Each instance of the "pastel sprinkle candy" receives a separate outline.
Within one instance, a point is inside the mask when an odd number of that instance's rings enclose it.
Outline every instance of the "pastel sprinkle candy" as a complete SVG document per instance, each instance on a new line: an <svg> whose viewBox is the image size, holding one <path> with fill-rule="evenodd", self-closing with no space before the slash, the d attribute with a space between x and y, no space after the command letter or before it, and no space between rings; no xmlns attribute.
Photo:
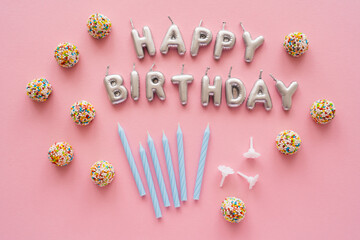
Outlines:
<svg viewBox="0 0 360 240"><path fill-rule="evenodd" d="M296 153L299 149L301 145L301 140L298 134L295 132L291 130L284 130L277 135L276 140L276 146L280 152L286 155L291 155Z"/></svg>
<svg viewBox="0 0 360 240"><path fill-rule="evenodd" d="M113 167L112 164L106 161L96 161L92 166L90 170L90 174L92 181L96 184L101 187L103 187L111 183L112 182L115 175L115 172Z"/></svg>
<svg viewBox="0 0 360 240"><path fill-rule="evenodd" d="M84 126L89 124L95 117L96 112L95 109L92 104L84 100L83 100L75 103L71 106L70 115L73 120L77 125L81 125Z"/></svg>
<svg viewBox="0 0 360 240"><path fill-rule="evenodd" d="M65 142L56 142L56 143L52 145L49 149L48 154L48 158L50 161L58 166L65 166L69 164L73 159L74 154L73 151L72 147L69 143Z"/></svg>
<svg viewBox="0 0 360 240"><path fill-rule="evenodd" d="M326 124L330 122L335 116L336 109L333 102L330 101L325 99L321 99L316 101L312 104L312 105L310 109L310 114L312 118L316 123L321 124Z"/></svg>
<svg viewBox="0 0 360 240"><path fill-rule="evenodd" d="M27 84L26 90L27 94L32 100L40 102L45 102L48 98L52 92L52 87L50 83L44 78L38 78L40 79L35 79Z"/></svg>
<svg viewBox="0 0 360 240"><path fill-rule="evenodd" d="M59 65L65 68L70 68L74 66L78 63L79 59L79 52L77 47L70 43L67 42L59 44L55 50L54 57Z"/></svg>
<svg viewBox="0 0 360 240"><path fill-rule="evenodd" d="M112 24L109 18L102 14L98 13L94 14L92 14L89 18L87 24L88 29L88 33L93 37L97 39L101 39L109 35L111 31Z"/></svg>
<svg viewBox="0 0 360 240"><path fill-rule="evenodd" d="M222 203L220 209L225 220L231 223L238 223L244 219L246 212L246 208L244 203L241 199L234 197L227 197Z"/></svg>
<svg viewBox="0 0 360 240"><path fill-rule="evenodd" d="M284 39L283 45L285 49L288 53L289 54L294 57L298 57L305 53L308 49L309 42L305 34L300 32L293 32L286 36L285 37L285 41Z"/></svg>

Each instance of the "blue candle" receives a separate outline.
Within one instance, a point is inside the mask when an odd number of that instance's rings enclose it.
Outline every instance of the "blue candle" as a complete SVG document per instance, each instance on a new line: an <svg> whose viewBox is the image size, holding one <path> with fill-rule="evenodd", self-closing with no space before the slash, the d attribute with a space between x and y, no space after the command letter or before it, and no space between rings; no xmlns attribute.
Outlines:
<svg viewBox="0 0 360 240"><path fill-rule="evenodd" d="M118 131L124 150L127 157L128 162L138 189L140 196L144 196L146 194L139 174L133 157L131 150L129 145L124 131L118 122Z"/></svg>
<svg viewBox="0 0 360 240"><path fill-rule="evenodd" d="M154 167L161 194L165 208L170 206L170 203L168 195L164 181L161 169L158 158L156 150L154 144L153 140L148 132L148 137L147 144L148 142L149 149Z"/></svg>
<svg viewBox="0 0 360 240"><path fill-rule="evenodd" d="M210 134L209 125L208 125L204 133L203 140L202 144L200 157L197 174L195 186L194 190L194 194L193 199L195 200L199 200L203 176L205 164L208 146L208 143Z"/></svg>
<svg viewBox="0 0 360 240"><path fill-rule="evenodd" d="M167 137L166 137L164 131L163 134L162 141L167 167L169 177L173 200L175 208L180 207L180 203L178 193L178 188L177 190L175 175L172 162L170 150Z"/></svg>
<svg viewBox="0 0 360 240"><path fill-rule="evenodd" d="M187 201L187 197L186 178L185 170L184 155L183 140L183 136L179 123L177 131L177 145L178 155L179 169L180 187L181 197L181 201Z"/></svg>
<svg viewBox="0 0 360 240"><path fill-rule="evenodd" d="M156 217L157 218L161 218L162 216L158 200L155 189L152 177L145 150L144 149L140 142L140 149L139 149L143 167L147 181L148 186L152 202Z"/></svg>

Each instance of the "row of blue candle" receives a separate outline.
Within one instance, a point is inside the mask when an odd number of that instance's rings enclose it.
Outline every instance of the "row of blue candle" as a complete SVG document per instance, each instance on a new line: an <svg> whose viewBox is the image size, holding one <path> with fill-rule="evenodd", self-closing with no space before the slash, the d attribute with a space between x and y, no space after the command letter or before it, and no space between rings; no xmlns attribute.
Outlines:
<svg viewBox="0 0 360 240"><path fill-rule="evenodd" d="M164 180L160 166L158 157L154 142L149 133L147 141L150 153L162 198L165 207L169 207L170 203ZM118 130L121 141L140 196L145 196L145 190L141 179L127 139L123 128L118 123ZM163 133L162 140L164 153L169 177L173 201L175 208L180 207L180 203L178 191L176 183L175 174L171 157L169 143L164 131ZM162 216L150 168L145 150L141 144L139 148L142 163L146 178L156 218L161 218ZM179 170L181 201L187 201L187 192L184 155L183 135L179 124L177 131L177 143ZM193 199L195 200L199 200L206 158L210 133L209 124L204 133L199 163L195 185Z"/></svg>

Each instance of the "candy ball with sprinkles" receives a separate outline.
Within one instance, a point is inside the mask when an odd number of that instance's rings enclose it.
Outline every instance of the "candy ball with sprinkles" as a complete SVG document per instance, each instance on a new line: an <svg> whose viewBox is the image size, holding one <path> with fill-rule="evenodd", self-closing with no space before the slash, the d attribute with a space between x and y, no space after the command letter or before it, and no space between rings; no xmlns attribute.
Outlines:
<svg viewBox="0 0 360 240"><path fill-rule="evenodd" d="M222 213L225 220L231 223L238 223L244 219L246 212L246 208L244 202L238 198L234 197L227 197L222 203L220 209Z"/></svg>
<svg viewBox="0 0 360 240"><path fill-rule="evenodd" d="M66 68L70 68L74 66L78 63L79 59L79 52L77 47L70 43L67 42L59 44L55 50L55 52L54 56L58 64L62 67Z"/></svg>
<svg viewBox="0 0 360 240"><path fill-rule="evenodd" d="M298 134L295 132L291 130L284 130L277 135L276 140L276 145L279 151L284 154L287 155L291 155L296 153L299 149L301 145L301 140Z"/></svg>
<svg viewBox="0 0 360 240"><path fill-rule="evenodd" d="M69 143L65 142L56 142L56 143L52 145L49 149L48 154L48 158L50 161L58 166L65 166L69 164L73 159L74 154L73 151L72 147Z"/></svg>
<svg viewBox="0 0 360 240"><path fill-rule="evenodd" d="M289 54L294 57L298 57L305 53L308 49L309 42L305 34L304 34L300 32L293 32L286 36L283 45L285 49L288 53Z"/></svg>
<svg viewBox="0 0 360 240"><path fill-rule="evenodd" d="M84 100L74 103L71 107L70 116L77 125L81 125L84 126L89 124L95 117L95 109L92 105L92 104Z"/></svg>
<svg viewBox="0 0 360 240"><path fill-rule="evenodd" d="M105 161L98 161L94 163L90 170L91 170L90 174L93 182L98 185L98 186L103 187L111 183L112 182L115 175L115 172L113 166L109 162Z"/></svg>
<svg viewBox="0 0 360 240"><path fill-rule="evenodd" d="M52 92L52 87L50 83L44 78L38 78L40 79L36 79L28 83L26 89L27 95L33 100L39 102L45 102L48 98Z"/></svg>
<svg viewBox="0 0 360 240"><path fill-rule="evenodd" d="M89 18L87 24L88 29L88 33L93 37L97 39L101 39L109 35L111 31L112 24L109 18L102 14L98 13L94 14L92 14Z"/></svg>
<svg viewBox="0 0 360 240"><path fill-rule="evenodd" d="M320 99L322 100L318 100L313 103L310 109L310 112L311 116L316 123L321 124L326 124L330 122L335 116L335 112L336 110L334 105L333 102L330 101L325 99Z"/></svg>

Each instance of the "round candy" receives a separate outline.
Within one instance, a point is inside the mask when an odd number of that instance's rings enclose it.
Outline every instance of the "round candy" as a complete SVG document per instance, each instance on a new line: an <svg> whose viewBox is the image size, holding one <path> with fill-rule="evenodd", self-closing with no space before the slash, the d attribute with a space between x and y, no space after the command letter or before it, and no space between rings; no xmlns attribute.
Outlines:
<svg viewBox="0 0 360 240"><path fill-rule="evenodd" d="M306 35L300 32L293 32L286 36L283 45L286 50L288 53L289 54L294 57L298 57L305 53L308 49L308 47L309 43L307 38Z"/></svg>
<svg viewBox="0 0 360 240"><path fill-rule="evenodd" d="M333 102L330 101L325 99L320 99L322 100L318 100L313 103L310 109L310 112L311 116L316 123L321 124L326 124L330 122L335 116L335 112L336 110L334 105Z"/></svg>
<svg viewBox="0 0 360 240"><path fill-rule="evenodd" d="M74 154L73 151L72 147L69 143L65 142L56 142L56 143L52 145L49 149L48 153L48 157L50 161L58 166L65 166L69 164L73 159Z"/></svg>
<svg viewBox="0 0 360 240"><path fill-rule="evenodd" d="M84 100L74 103L71 107L71 109L70 113L71 117L76 124L84 126L89 124L95 117L95 108L88 102Z"/></svg>
<svg viewBox="0 0 360 240"><path fill-rule="evenodd" d="M45 102L48 98L50 95L52 91L52 87L50 83L44 78L38 78L40 79L36 79L28 83L26 88L27 94L31 99L40 102Z"/></svg>
<svg viewBox="0 0 360 240"><path fill-rule="evenodd" d="M59 65L63 67L68 68L72 67L79 62L79 52L76 46L70 43L66 42L64 43L59 44L55 50L55 52L54 56Z"/></svg>
<svg viewBox="0 0 360 240"><path fill-rule="evenodd" d="M301 144L301 140L298 134L295 132L291 130L284 130L277 135L276 140L276 145L279 151L284 154L287 155L291 155L295 153L299 150Z"/></svg>
<svg viewBox="0 0 360 240"><path fill-rule="evenodd" d="M102 14L98 13L97 13L90 16L87 23L88 29L88 33L93 37L97 39L101 39L105 37L110 34L112 24L109 18Z"/></svg>
<svg viewBox="0 0 360 240"><path fill-rule="evenodd" d="M238 198L234 197L227 197L222 203L220 209L222 213L225 220L231 223L238 223L244 219L246 212L246 208L244 202Z"/></svg>
<svg viewBox="0 0 360 240"><path fill-rule="evenodd" d="M90 174L93 182L97 184L98 186L103 187L111 183L112 182L115 175L115 172L113 166L109 162L105 161L98 161L94 163L90 170L91 170Z"/></svg>

